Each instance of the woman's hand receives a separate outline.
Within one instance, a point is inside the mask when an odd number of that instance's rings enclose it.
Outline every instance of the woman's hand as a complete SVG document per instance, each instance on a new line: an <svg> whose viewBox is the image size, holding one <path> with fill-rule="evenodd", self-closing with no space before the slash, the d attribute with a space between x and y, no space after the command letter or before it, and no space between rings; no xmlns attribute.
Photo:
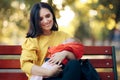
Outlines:
<svg viewBox="0 0 120 80"><path fill-rule="evenodd" d="M49 64L53 67L49 69L48 68L47 76L43 76L45 77L49 77L58 75L62 70L61 67L61 65L53 64Z"/></svg>
<svg viewBox="0 0 120 80"><path fill-rule="evenodd" d="M63 52L58 52L53 55L52 56L52 57L47 61L51 63L60 65L61 62L66 58L67 54Z"/></svg>
<svg viewBox="0 0 120 80"><path fill-rule="evenodd" d="M63 50L65 51L58 52L53 55L52 56L48 61L48 62L60 65L61 62L66 58L71 59L75 59L75 57L73 53L68 51Z"/></svg>
<svg viewBox="0 0 120 80"><path fill-rule="evenodd" d="M33 75L37 75L42 76L46 78L47 77L49 77L57 75L62 71L61 67L62 65L51 64L50 62L49 66L50 64L51 68L47 67L48 68L41 66L33 65L32 67L31 74Z"/></svg>

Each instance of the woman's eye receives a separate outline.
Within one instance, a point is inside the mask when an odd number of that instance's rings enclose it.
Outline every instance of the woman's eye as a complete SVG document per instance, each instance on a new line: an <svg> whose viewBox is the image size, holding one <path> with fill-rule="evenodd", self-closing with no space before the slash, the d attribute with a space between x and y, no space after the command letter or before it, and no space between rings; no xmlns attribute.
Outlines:
<svg viewBox="0 0 120 80"><path fill-rule="evenodd" d="M48 14L47 13L46 18L49 18L50 16L50 14Z"/></svg>

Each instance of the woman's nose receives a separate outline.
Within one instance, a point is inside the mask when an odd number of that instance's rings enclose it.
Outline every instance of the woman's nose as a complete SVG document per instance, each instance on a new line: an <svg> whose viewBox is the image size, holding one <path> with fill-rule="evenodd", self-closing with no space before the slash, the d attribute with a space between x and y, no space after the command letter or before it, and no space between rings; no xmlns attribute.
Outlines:
<svg viewBox="0 0 120 80"><path fill-rule="evenodd" d="M48 21L45 17L43 21L45 23L47 23Z"/></svg>

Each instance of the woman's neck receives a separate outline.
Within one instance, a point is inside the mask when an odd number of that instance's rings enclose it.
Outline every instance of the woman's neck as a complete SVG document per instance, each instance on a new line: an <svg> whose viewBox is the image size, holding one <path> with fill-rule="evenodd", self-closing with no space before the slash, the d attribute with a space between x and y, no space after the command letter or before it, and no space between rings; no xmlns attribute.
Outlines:
<svg viewBox="0 0 120 80"><path fill-rule="evenodd" d="M43 35L46 35L47 36L51 34L53 32L51 31L44 31Z"/></svg>

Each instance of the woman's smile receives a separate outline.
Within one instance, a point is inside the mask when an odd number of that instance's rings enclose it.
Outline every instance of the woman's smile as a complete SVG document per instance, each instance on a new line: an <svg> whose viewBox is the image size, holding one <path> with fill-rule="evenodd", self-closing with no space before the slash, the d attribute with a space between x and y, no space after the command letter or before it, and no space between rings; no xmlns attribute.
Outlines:
<svg viewBox="0 0 120 80"><path fill-rule="evenodd" d="M49 27L51 23L51 21L48 21L48 22L42 25L42 26L47 27Z"/></svg>

